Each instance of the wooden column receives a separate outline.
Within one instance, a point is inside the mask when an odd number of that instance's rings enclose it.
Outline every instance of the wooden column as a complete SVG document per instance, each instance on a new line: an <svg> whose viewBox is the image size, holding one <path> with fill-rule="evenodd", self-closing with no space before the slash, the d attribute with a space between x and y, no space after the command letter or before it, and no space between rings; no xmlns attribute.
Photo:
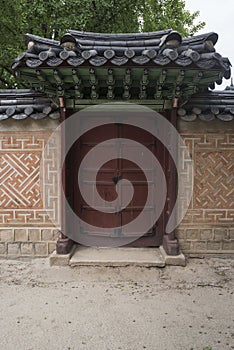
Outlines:
<svg viewBox="0 0 234 350"><path fill-rule="evenodd" d="M165 171L167 180L167 190L168 188L167 197L167 203L165 216L165 228L167 223L175 204L177 196L177 173L176 166L173 161L171 157L165 157L167 158ZM172 255L174 256L179 254L179 245L175 235L175 230L167 234L168 233L164 233L163 242L163 246L165 250L168 255ZM173 108L166 113L166 117L172 124L176 129L177 125L177 105L176 100L173 100Z"/></svg>
<svg viewBox="0 0 234 350"><path fill-rule="evenodd" d="M66 229L66 215L65 204L63 200L61 198L61 231L58 239L56 245L56 250L57 254L68 254L71 250L73 246L74 242L69 238L66 235L67 230ZM66 161L65 159L64 164L61 164L62 168L61 170L62 172L61 177L62 175L62 187L66 197L67 195L67 172L68 170L66 165ZM61 117L60 119L61 123L65 121L68 116L68 114L65 106L65 102L63 97L59 97L60 107L60 113ZM62 127L61 134L61 158L63 161L64 157L65 148L66 136L66 129Z"/></svg>

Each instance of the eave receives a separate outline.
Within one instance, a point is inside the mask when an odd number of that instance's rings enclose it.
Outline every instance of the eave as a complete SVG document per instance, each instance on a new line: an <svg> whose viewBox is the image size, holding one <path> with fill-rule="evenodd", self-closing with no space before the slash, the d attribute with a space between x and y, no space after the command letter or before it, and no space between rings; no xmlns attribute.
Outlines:
<svg viewBox="0 0 234 350"><path fill-rule="evenodd" d="M28 34L24 37L29 46L27 52L19 56L13 63L14 74L31 88L47 94L52 97L63 97L67 100L72 100L74 105L81 104L84 99L98 102L114 100L145 101L170 108L174 98L179 99L181 104L196 93L206 91L210 88L214 88L214 83L221 83L223 78L230 78L230 62L214 51L214 46L218 38L217 33L210 33L190 38L181 39L180 33L169 30L151 33L119 34L88 33L71 30L63 36L60 42ZM65 46L66 40L72 42L71 47Z"/></svg>
<svg viewBox="0 0 234 350"><path fill-rule="evenodd" d="M178 118L184 121L191 122L198 120L207 122L217 120L229 122L234 120L234 90L230 89L229 91L228 89L223 91L210 91L206 93L200 94L196 94L186 103L180 106L177 112L178 114Z"/></svg>
<svg viewBox="0 0 234 350"><path fill-rule="evenodd" d="M54 119L59 119L60 117L59 109L57 104L51 100L44 94L38 93L34 91L26 89L21 89L17 90L0 90L0 120L13 119L18 120L22 120L27 118L36 120L43 119L47 117Z"/></svg>

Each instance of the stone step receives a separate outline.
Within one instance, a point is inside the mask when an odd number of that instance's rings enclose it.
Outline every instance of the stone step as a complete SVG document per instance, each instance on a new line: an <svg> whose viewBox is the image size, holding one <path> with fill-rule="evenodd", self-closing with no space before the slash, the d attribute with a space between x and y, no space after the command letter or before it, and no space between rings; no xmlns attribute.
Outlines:
<svg viewBox="0 0 234 350"><path fill-rule="evenodd" d="M66 266L68 265L72 267L87 266L92 266L121 267L128 266L151 267L163 267L167 265L172 265L185 266L185 258L183 254L173 257L167 255L162 247L156 248L132 248L128 247L108 248L87 247L78 245L73 247L72 253L65 255L60 255L55 252L50 256L50 266Z"/></svg>
<svg viewBox="0 0 234 350"><path fill-rule="evenodd" d="M88 247L78 246L74 252L68 264L73 267L76 266L128 266L155 267L165 267L165 262L159 248L131 248L127 247L115 248L102 248Z"/></svg>

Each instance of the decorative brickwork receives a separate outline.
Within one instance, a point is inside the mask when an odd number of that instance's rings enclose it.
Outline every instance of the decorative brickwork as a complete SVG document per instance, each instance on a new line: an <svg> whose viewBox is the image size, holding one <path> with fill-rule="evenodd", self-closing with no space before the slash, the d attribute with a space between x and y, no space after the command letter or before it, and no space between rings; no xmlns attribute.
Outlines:
<svg viewBox="0 0 234 350"><path fill-rule="evenodd" d="M52 131L46 130L42 132L37 131L29 132L12 132L8 131L0 134L0 257L35 256L48 256L55 248L55 243L58 237L58 230L60 222L59 163L60 153L59 135L53 139L45 149L46 144L50 137ZM183 132L182 136L189 148L191 156L194 161L194 191L190 207L177 232L182 251L186 253L203 254L210 253L227 254L234 253L234 135L234 131L210 132L195 131L189 132ZM181 199L187 201L186 187ZM187 168L186 161L183 157L185 171Z"/></svg>
<svg viewBox="0 0 234 350"><path fill-rule="evenodd" d="M197 208L234 209L234 151L223 151L216 152L210 151L195 152L195 160L196 170L194 194L194 207Z"/></svg>
<svg viewBox="0 0 234 350"><path fill-rule="evenodd" d="M234 239L233 235L234 219L234 130L228 130L221 133L215 132L203 132L198 130L193 132L183 131L181 134L189 148L192 157L194 161L194 187L193 198L190 204L190 207L177 232L181 248L184 252L193 253L234 253Z"/></svg>
<svg viewBox="0 0 234 350"><path fill-rule="evenodd" d="M59 217L60 209L58 178L59 174L58 170L59 150L58 138L53 140L47 150L47 154L45 154L44 149L51 133L50 131L40 132L35 131L31 133L19 132L4 132L0 137L0 180L1 184L0 191L0 227L25 225L28 226L52 226L51 217L55 223L59 225Z"/></svg>
<svg viewBox="0 0 234 350"><path fill-rule="evenodd" d="M61 181L60 164L60 160L61 156L60 153L61 149L61 145L60 134L56 134L54 131L53 136L50 136L49 141L47 140L46 144L43 145L43 149L42 158L40 169L41 192L43 193L43 205L46 210L48 216L49 214L49 220L52 220L53 224L59 227L60 223L60 209L61 205L60 200L60 185Z"/></svg>
<svg viewBox="0 0 234 350"><path fill-rule="evenodd" d="M21 209L28 208L42 208L42 201L39 183L39 172L41 157L42 159L41 152L10 152L0 151L0 180L1 184L0 191L0 207L7 209L12 209L17 208Z"/></svg>
<svg viewBox="0 0 234 350"><path fill-rule="evenodd" d="M27 132L8 132L0 133L0 244L0 257L6 257L31 256L40 257L47 256L55 249L58 236L58 229L60 222L60 214L59 171L60 146L58 137L53 138L44 152L45 147L50 137L52 131L46 130L41 132L37 131ZM56 229L53 227L56 223Z"/></svg>

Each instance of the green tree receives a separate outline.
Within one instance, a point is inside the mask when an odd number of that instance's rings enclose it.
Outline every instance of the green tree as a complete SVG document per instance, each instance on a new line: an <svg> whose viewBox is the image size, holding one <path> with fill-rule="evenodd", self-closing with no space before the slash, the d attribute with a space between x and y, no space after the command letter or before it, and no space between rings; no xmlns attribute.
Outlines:
<svg viewBox="0 0 234 350"><path fill-rule="evenodd" d="M204 22L199 22L198 24L194 24L195 20L199 15L199 11L192 13L185 9L185 0L142 0L141 10L142 20L141 30L145 32L164 29L168 28L172 28L177 31L185 37L194 35L198 30L203 28L205 24Z"/></svg>
<svg viewBox="0 0 234 350"><path fill-rule="evenodd" d="M3 0L0 10L1 21L0 22L0 88L12 87L14 84L14 79L12 76L10 66L11 68L12 59L17 56L19 52L21 52L24 46L22 41L22 37L20 34L20 29L21 19L17 10L17 0L9 0L9 2ZM21 40L18 40L20 36Z"/></svg>
<svg viewBox="0 0 234 350"><path fill-rule="evenodd" d="M1 18L0 25L0 88L12 88L17 86L11 72L11 63L18 54L26 50L22 38L24 33L30 33L49 38L55 35L55 39L60 38L63 33L68 29L75 29L87 31L113 33L128 32L151 31L172 28L178 31L184 36L193 34L199 29L203 27L204 23L193 24L199 13L200 12L191 13L185 10L185 5L183 0L84 0L49 0L45 1L33 0L2 0L0 11Z"/></svg>

